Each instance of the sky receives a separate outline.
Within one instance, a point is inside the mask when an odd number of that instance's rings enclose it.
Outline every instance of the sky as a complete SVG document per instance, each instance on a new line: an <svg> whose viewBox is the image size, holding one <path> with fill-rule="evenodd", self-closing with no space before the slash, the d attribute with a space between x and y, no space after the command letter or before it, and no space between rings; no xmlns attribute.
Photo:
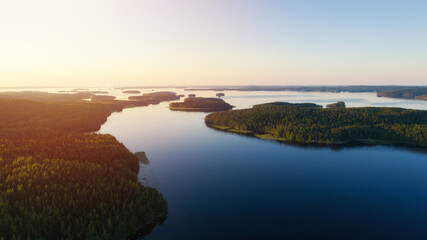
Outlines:
<svg viewBox="0 0 427 240"><path fill-rule="evenodd" d="M23 86L154 86L199 85L427 85L427 0L362 0L354 1L332 0L126 0L0 0L0 87Z"/></svg>

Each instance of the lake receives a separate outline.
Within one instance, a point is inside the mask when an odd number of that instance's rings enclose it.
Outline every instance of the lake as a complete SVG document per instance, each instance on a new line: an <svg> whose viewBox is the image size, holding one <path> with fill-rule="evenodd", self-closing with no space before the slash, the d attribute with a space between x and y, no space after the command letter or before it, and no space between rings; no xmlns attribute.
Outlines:
<svg viewBox="0 0 427 240"><path fill-rule="evenodd" d="M169 216L164 223L156 226L150 235L143 238L151 240L176 239L427 239L427 154L425 149L409 148L393 146L358 146L337 148L298 146L213 130L204 125L205 113L169 111L167 102L157 105L128 109L110 116L99 132L112 134L133 152L146 151L150 164L141 164L139 178L142 183L156 188L163 193L169 204ZM377 98L374 93L249 92L225 91L224 100L238 108L247 108L255 104L275 101L312 102L323 105L344 100L348 107L369 106L392 106L427 110L427 102L423 101L382 98ZM193 92L200 96L214 96L216 92L205 92ZM190 93L177 89L170 89L179 93Z"/></svg>

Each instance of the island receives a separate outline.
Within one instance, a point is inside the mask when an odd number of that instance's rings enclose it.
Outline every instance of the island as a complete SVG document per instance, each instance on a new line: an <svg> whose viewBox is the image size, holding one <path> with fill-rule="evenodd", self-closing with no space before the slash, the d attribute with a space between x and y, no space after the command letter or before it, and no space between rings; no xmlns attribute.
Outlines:
<svg viewBox="0 0 427 240"><path fill-rule="evenodd" d="M78 91L76 92L81 93L96 94L109 94L109 92L107 91L101 91L95 90L93 91Z"/></svg>
<svg viewBox="0 0 427 240"><path fill-rule="evenodd" d="M415 96L415 99L422 100L426 100L427 102L427 94L423 95Z"/></svg>
<svg viewBox="0 0 427 240"><path fill-rule="evenodd" d="M216 98L208 98L196 97L194 98L188 98L184 99L184 102L178 102L170 103L169 107L171 110L188 111L214 112L217 111L225 111L229 110L233 108L234 107L224 101L224 100Z"/></svg>
<svg viewBox="0 0 427 240"><path fill-rule="evenodd" d="M407 144L427 147L427 111L397 108L379 107L344 108L327 108L300 106L288 103L269 103L256 105L249 109L235 110L210 114L206 116L205 121L206 125L215 129L251 135L265 139L272 139L280 141L313 144L345 144L354 142L370 144Z"/></svg>
<svg viewBox="0 0 427 240"><path fill-rule="evenodd" d="M396 98L410 99L427 100L427 87L419 87L415 88L408 88L396 90L392 90L384 91L377 93L378 98L379 97L383 97Z"/></svg>
<svg viewBox="0 0 427 240"><path fill-rule="evenodd" d="M125 101L97 101L93 102L77 100L70 101L68 95L41 93L34 94L40 101L32 101L18 98L31 96L27 93L2 94L8 98L0 98L0 173L0 219L1 239L124 239L137 231L144 232L155 223L167 217L167 203L160 192L153 188L144 186L138 181L139 159L142 155L132 153L114 137L108 134L91 133L98 130L110 114L135 105L126 105ZM64 95L67 100L57 101ZM45 101L48 99L57 99L54 101ZM19 99L12 99L12 94Z"/></svg>
<svg viewBox="0 0 427 240"><path fill-rule="evenodd" d="M129 96L128 99L131 100L152 100L160 102L161 101L170 101L179 100L180 98L180 96L173 92L165 91L160 91L162 92L146 93L141 96Z"/></svg>
<svg viewBox="0 0 427 240"><path fill-rule="evenodd" d="M216 96L219 97L225 96L225 94L223 93L217 93Z"/></svg>
<svg viewBox="0 0 427 240"><path fill-rule="evenodd" d="M338 102L326 105L327 108L345 108L346 106L344 102L340 101Z"/></svg>
<svg viewBox="0 0 427 240"><path fill-rule="evenodd" d="M117 97L114 96L104 95L95 95L91 96L91 101L108 101L113 100Z"/></svg>
<svg viewBox="0 0 427 240"><path fill-rule="evenodd" d="M125 90L123 91L122 92L122 93L127 94L138 94L142 93L138 90Z"/></svg>

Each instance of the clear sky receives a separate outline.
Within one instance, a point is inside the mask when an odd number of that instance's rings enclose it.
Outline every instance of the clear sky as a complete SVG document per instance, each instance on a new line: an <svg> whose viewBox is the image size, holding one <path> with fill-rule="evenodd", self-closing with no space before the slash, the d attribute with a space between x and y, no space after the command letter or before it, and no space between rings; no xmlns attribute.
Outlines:
<svg viewBox="0 0 427 240"><path fill-rule="evenodd" d="M1 0L0 8L0 86L83 86L204 85L285 85L332 84L339 85L378 84L427 85L427 0L421 0L257 0L68 0Z"/></svg>

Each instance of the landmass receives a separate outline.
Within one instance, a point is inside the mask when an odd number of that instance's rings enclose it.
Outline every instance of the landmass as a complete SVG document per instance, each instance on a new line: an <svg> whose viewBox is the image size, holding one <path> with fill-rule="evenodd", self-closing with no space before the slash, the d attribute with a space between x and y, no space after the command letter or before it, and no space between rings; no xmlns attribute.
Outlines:
<svg viewBox="0 0 427 240"><path fill-rule="evenodd" d="M138 94L142 93L138 90L125 90L123 91L122 92L122 93L127 94Z"/></svg>
<svg viewBox="0 0 427 240"><path fill-rule="evenodd" d="M169 107L171 110L188 111L197 111L208 112L221 111L225 111L229 110L233 108L234 107L227 103L222 99L216 98L209 98L196 97L192 98L188 98L184 99L184 102L178 102L170 103Z"/></svg>
<svg viewBox="0 0 427 240"><path fill-rule="evenodd" d="M384 91L377 93L378 98L379 97L383 97L396 98L410 99L427 100L427 87L421 87L417 88L409 88L405 89L393 90Z"/></svg>
<svg viewBox="0 0 427 240"><path fill-rule="evenodd" d="M209 126L216 129L252 135L257 137L287 142L295 142L313 144L346 144L352 142L359 142L373 144L409 144L427 147L427 111L396 108L377 107L345 108L300 107L289 103L270 103L257 105L249 109L235 110L210 114L206 116L205 123Z"/></svg>
<svg viewBox="0 0 427 240"><path fill-rule="evenodd" d="M427 87L419 86L365 86L361 85L359 86L354 86L230 86L208 87L185 88L186 91L289 91L312 92L330 92L334 93L345 92L376 92L378 97L404 98L408 99L412 99L427 100Z"/></svg>
<svg viewBox="0 0 427 240"><path fill-rule="evenodd" d="M69 94L62 100L63 94L48 94L8 93L0 95L9 99L0 99L0 239L123 239L137 230L141 226L151 226L160 216L165 217L167 213L167 202L159 192L153 188L141 185L138 181L139 162L137 157L111 135L90 133L98 130L112 112L120 111L125 107L137 106L127 101L99 101L93 102L77 100L69 101L77 96ZM12 99L11 95L20 98L34 96L40 101L33 101L22 99Z"/></svg>
<svg viewBox="0 0 427 240"><path fill-rule="evenodd" d="M415 99L422 100L427 100L427 94L425 95L416 96Z"/></svg>
<svg viewBox="0 0 427 240"><path fill-rule="evenodd" d="M36 101L73 101L87 99L91 99L89 98L95 94L85 92L69 93L51 93L40 91L11 91L9 92L0 92L0 98L3 99L20 99Z"/></svg>
<svg viewBox="0 0 427 240"><path fill-rule="evenodd" d="M114 96L104 95L95 95L91 96L91 101L108 101L113 100L117 97Z"/></svg>
<svg viewBox="0 0 427 240"><path fill-rule="evenodd" d="M207 87L185 88L186 91L215 91L219 92L224 91L291 91L314 92L381 92L385 91L394 90L406 89L419 88L416 86L372 86L356 85L351 86L225 86Z"/></svg>
<svg viewBox="0 0 427 240"><path fill-rule="evenodd" d="M324 106L313 103L298 103L280 102L271 102L273 103L268 103L269 105L276 106L284 106L297 107L314 108L321 108Z"/></svg>
<svg viewBox="0 0 427 240"><path fill-rule="evenodd" d="M327 108L345 108L346 106L344 102L340 101L338 102L326 105Z"/></svg>
<svg viewBox="0 0 427 240"><path fill-rule="evenodd" d="M147 157L145 152L136 152L135 154L140 162L144 163L145 164L149 164L149 161Z"/></svg>
<svg viewBox="0 0 427 240"><path fill-rule="evenodd" d="M179 100L180 98L180 96L173 92L165 91L161 91L163 92L146 93L140 96L129 96L128 99L131 100L140 100L138 101L144 100L148 100L148 101L152 100L160 102L161 101L170 101Z"/></svg>
<svg viewBox="0 0 427 240"><path fill-rule="evenodd" d="M170 92L157 92L146 94L142 96L132 96L128 97L133 101L115 100L115 96L101 95L97 95L90 93L85 92L69 93L51 93L39 91L17 91L15 92L0 92L0 99L14 99L29 100L39 102L66 102L79 101L91 99L93 101L112 104L121 109L133 107L143 106L147 106L151 104L158 104L161 102L166 101L179 100L180 98L176 93Z"/></svg>

